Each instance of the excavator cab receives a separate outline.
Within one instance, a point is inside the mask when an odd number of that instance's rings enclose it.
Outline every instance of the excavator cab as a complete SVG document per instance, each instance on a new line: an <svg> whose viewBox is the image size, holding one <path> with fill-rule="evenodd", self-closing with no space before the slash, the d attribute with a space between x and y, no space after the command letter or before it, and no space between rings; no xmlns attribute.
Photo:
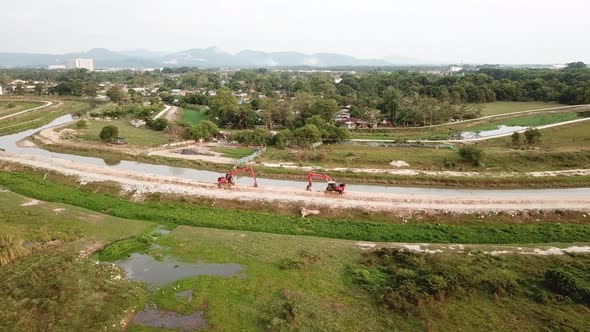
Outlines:
<svg viewBox="0 0 590 332"><path fill-rule="evenodd" d="M327 186L325 190L325 192L335 192L341 194L343 194L344 191L346 186L344 183L338 184L334 181L332 180L330 176L324 174L314 173L311 170L308 174L308 184L306 188L306 190L310 191L312 186L313 180L314 178L318 178L323 179L327 181Z"/></svg>
<svg viewBox="0 0 590 332"><path fill-rule="evenodd" d="M343 194L346 185L342 183L343 184L336 185L338 184L334 181L329 181L326 188L326 192L336 192L340 194Z"/></svg>
<svg viewBox="0 0 590 332"><path fill-rule="evenodd" d="M243 172L247 172L250 173L250 174L253 179L254 183L254 187L258 187L258 186L255 174L253 168L250 166L240 169L236 169L229 173L225 174L225 176L218 177L218 187L221 188L223 184L224 185L235 185L235 183L233 179L233 176Z"/></svg>

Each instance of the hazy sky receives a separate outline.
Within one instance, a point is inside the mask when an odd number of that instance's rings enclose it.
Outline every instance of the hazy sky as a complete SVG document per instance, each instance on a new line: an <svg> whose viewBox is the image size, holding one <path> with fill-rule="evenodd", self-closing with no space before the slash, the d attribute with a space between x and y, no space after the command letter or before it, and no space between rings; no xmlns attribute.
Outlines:
<svg viewBox="0 0 590 332"><path fill-rule="evenodd" d="M0 6L0 52L63 52L80 51L101 47L117 50L144 49L170 51L217 46L229 52L250 49L267 51L336 52L367 58L379 58L395 55L434 61L476 63L558 63L579 60L590 63L590 0L361 0L218 0L208 1L186 0L41 0L13 1L3 0Z"/></svg>

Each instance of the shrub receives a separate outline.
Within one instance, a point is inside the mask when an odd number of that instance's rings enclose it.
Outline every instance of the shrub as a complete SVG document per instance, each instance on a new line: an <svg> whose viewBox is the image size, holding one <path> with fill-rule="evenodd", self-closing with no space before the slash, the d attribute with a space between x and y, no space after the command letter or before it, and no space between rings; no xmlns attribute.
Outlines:
<svg viewBox="0 0 590 332"><path fill-rule="evenodd" d="M78 121L77 121L75 125L76 125L76 128L80 129L87 128L87 122L84 120L80 120Z"/></svg>
<svg viewBox="0 0 590 332"><path fill-rule="evenodd" d="M468 145L459 149L459 153L461 157L465 160L470 162L475 166L479 166L481 163L483 158L483 154L482 150L472 145Z"/></svg>
<svg viewBox="0 0 590 332"><path fill-rule="evenodd" d="M229 137L229 140L236 141L242 144L253 145L264 145L268 143L271 139L270 132L262 128L258 128L253 130L247 131L238 132L233 134Z"/></svg>
<svg viewBox="0 0 590 332"><path fill-rule="evenodd" d="M108 125L103 127L99 135L100 139L103 141L109 141L117 137L118 135L118 127L112 125Z"/></svg>
<svg viewBox="0 0 590 332"><path fill-rule="evenodd" d="M167 128L168 124L168 120L164 118L157 118L159 119L151 120L147 121L146 125L147 127L156 131L162 131Z"/></svg>
<svg viewBox="0 0 590 332"><path fill-rule="evenodd" d="M524 134L527 144L532 145L536 144L539 142L542 135L538 129L536 128L528 128L525 132Z"/></svg>
<svg viewBox="0 0 590 332"><path fill-rule="evenodd" d="M567 296L574 301L579 303L590 304L590 289L584 286L574 275L566 271L559 269L552 269L545 272L545 281L548 288L556 293Z"/></svg>
<svg viewBox="0 0 590 332"><path fill-rule="evenodd" d="M313 144L317 142L321 141L321 133L319 129L315 125L311 124L307 124L303 127L299 128L294 131L294 137L297 144L302 147L309 147Z"/></svg>
<svg viewBox="0 0 590 332"><path fill-rule="evenodd" d="M522 135L518 132L515 131L511 136L513 146L514 145L520 145L522 140Z"/></svg>
<svg viewBox="0 0 590 332"><path fill-rule="evenodd" d="M284 129L276 133L273 137L273 145L280 149L284 149L284 148L289 146L293 143L294 139L294 135L292 131L288 129Z"/></svg>
<svg viewBox="0 0 590 332"><path fill-rule="evenodd" d="M16 104L14 103L9 103L7 106L7 108L11 109L16 107Z"/></svg>

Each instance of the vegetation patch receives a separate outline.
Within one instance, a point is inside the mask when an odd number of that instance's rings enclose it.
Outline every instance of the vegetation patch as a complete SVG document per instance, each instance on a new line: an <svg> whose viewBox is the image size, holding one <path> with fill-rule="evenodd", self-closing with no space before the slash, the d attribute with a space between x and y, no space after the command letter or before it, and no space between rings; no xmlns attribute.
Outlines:
<svg viewBox="0 0 590 332"><path fill-rule="evenodd" d="M416 253L405 250L383 248L365 253L360 265L350 267L349 273L353 281L373 295L374 299L394 312L419 318L426 321L435 319L437 313L444 313L445 320L450 320L468 303L478 302L476 320L485 317L490 318L491 311L503 311L515 305L520 306L519 313L513 314L519 316L526 312L537 311L536 316L543 318L543 324L557 330L583 330L589 327L587 318L590 313L590 307L572 305L572 303L588 304L588 286L590 282L588 271L590 255L551 257L525 257L517 255L495 256L480 253L462 254L445 253L431 254ZM464 322L457 325L473 326L474 322ZM489 305L495 305L497 309L492 309ZM484 325L493 323L488 321Z"/></svg>
<svg viewBox="0 0 590 332"><path fill-rule="evenodd" d="M375 241L409 242L460 243L487 243L491 244L516 243L582 242L590 238L590 225L575 225L555 223L518 225L504 225L484 224L473 226L451 225L387 223L336 218L304 219L294 216L281 216L271 213L225 209L175 202L156 202L134 203L123 198L89 192L47 181L38 175L0 172L0 183L11 190L40 200L70 204L119 217L153 221L160 223L252 231L296 235L300 234L343 239Z"/></svg>

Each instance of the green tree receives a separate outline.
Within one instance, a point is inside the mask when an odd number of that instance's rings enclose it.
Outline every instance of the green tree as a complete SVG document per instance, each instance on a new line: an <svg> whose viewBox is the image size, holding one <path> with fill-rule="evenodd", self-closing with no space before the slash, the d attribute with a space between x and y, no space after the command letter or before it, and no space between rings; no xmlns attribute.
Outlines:
<svg viewBox="0 0 590 332"><path fill-rule="evenodd" d="M373 128L375 127L382 121L383 117L380 111L376 109L372 108L365 108L360 111L360 116L363 120L367 121L369 128Z"/></svg>
<svg viewBox="0 0 590 332"><path fill-rule="evenodd" d="M299 128L294 131L294 138L297 144L302 147L309 147L313 144L321 141L321 132L315 125L311 124L307 124L304 126Z"/></svg>
<svg viewBox="0 0 590 332"><path fill-rule="evenodd" d="M315 100L312 106L312 114L320 116L326 121L331 121L334 116L338 111L339 107L336 101L332 99L323 98L319 98Z"/></svg>
<svg viewBox="0 0 590 332"><path fill-rule="evenodd" d="M151 120L147 121L147 127L153 130L158 131L162 131L167 128L168 124L168 120L164 118L157 118L159 119Z"/></svg>
<svg viewBox="0 0 590 332"><path fill-rule="evenodd" d="M106 94L112 102L121 102L125 100L126 98L126 93L118 86L117 85L113 85L107 90Z"/></svg>
<svg viewBox="0 0 590 332"><path fill-rule="evenodd" d="M118 137L118 127L112 125L108 125L103 127L99 135L99 136L102 141L110 141L117 137Z"/></svg>
<svg viewBox="0 0 590 332"><path fill-rule="evenodd" d="M475 146L473 145L468 145L459 149L459 153L462 158L467 161L471 162L474 166L478 166L481 165L483 157L483 151Z"/></svg>
<svg viewBox="0 0 590 332"><path fill-rule="evenodd" d="M542 135L540 131L536 128L528 128L525 132L524 134L527 144L532 145L536 144L539 142Z"/></svg>
<svg viewBox="0 0 590 332"><path fill-rule="evenodd" d="M383 112L387 115L388 119L395 125L397 122L398 113L402 110L404 101L402 92L398 89L390 86L385 91L383 97L382 108Z"/></svg>
<svg viewBox="0 0 590 332"><path fill-rule="evenodd" d="M34 89L36 94L39 95L43 94L43 93L45 89L45 84L40 82L36 84Z"/></svg>
<svg viewBox="0 0 590 332"><path fill-rule="evenodd" d="M218 90L216 95L209 99L209 113L211 118L215 120L218 124L222 125L226 125L229 123L234 123L239 120L239 111L240 109L237 97L235 97L233 93L230 89L223 87Z"/></svg>
<svg viewBox="0 0 590 332"><path fill-rule="evenodd" d="M25 87L22 83L18 83L15 88L15 94L20 96L25 94Z"/></svg>
<svg viewBox="0 0 590 332"><path fill-rule="evenodd" d="M522 136L519 132L515 131L511 136L512 144L515 145L520 145L522 141Z"/></svg>

